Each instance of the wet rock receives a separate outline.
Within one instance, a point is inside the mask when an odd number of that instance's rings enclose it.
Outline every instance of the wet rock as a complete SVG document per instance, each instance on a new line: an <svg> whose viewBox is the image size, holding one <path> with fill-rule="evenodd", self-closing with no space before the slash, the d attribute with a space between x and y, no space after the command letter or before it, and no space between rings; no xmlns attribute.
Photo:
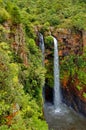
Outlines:
<svg viewBox="0 0 86 130"><path fill-rule="evenodd" d="M76 111L80 113L84 116L86 117L86 101L84 100L80 97L79 98L79 93L78 95L74 89L66 90L68 89L63 87L61 88L62 92L62 101L67 104L67 105L71 107Z"/></svg>
<svg viewBox="0 0 86 130"><path fill-rule="evenodd" d="M43 89L43 93L45 102L49 102L53 104L53 96L54 92L53 94L53 88L49 87L50 86L45 86Z"/></svg>

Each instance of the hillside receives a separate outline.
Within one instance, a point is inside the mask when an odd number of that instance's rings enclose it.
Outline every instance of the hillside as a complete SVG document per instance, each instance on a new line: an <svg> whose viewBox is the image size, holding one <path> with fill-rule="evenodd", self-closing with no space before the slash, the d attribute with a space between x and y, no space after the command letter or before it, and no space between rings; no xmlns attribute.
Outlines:
<svg viewBox="0 0 86 130"><path fill-rule="evenodd" d="M0 0L0 130L47 130L47 125L44 120L42 109L43 104L42 97L42 88L47 77L47 68L42 67L42 56L40 48L38 46L38 41L37 32L39 31L46 36L45 41L47 46L49 46L48 42L51 43L49 36L50 30L52 33L52 27L54 33L56 29L64 29L71 30L75 33L83 31L86 32L86 0L46 0L23 0ZM86 98L86 93L84 90L86 90L86 78L85 74L86 70L86 66L85 49L82 56L78 55L78 60L75 55L67 57L60 61L61 67L62 68L60 76L63 85L64 87L64 82L65 72L68 71L68 74L66 80L70 77L75 82L73 77L77 75L77 79L79 77L77 85L77 89L79 90L83 89L83 97ZM72 61L77 60L78 65ZM48 81L52 84L52 81ZM67 59L68 61L66 65ZM65 69L68 68L68 70Z"/></svg>

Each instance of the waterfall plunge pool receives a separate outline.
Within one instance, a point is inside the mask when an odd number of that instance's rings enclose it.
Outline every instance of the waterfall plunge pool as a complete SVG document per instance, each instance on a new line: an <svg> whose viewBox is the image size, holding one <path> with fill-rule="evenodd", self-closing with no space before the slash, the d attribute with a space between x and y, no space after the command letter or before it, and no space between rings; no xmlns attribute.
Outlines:
<svg viewBox="0 0 86 130"><path fill-rule="evenodd" d="M44 104L44 114L46 121L48 124L49 130L86 130L86 118L85 118L81 115L80 114L75 112L72 108L70 108L64 104L62 103L63 104L59 104L59 105L55 110L54 105L51 105L53 104L47 102L47 103Z"/></svg>

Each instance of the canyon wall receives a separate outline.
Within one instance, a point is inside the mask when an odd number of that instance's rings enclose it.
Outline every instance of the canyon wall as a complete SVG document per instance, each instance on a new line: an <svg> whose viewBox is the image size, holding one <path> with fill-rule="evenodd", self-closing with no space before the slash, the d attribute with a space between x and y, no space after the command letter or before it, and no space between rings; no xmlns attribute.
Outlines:
<svg viewBox="0 0 86 130"><path fill-rule="evenodd" d="M4 40L5 42L9 42L11 47L16 55L17 56L19 56L24 64L27 65L28 64L27 57L27 53L25 47L25 36L23 26L22 24L12 24L9 20L8 22L4 22L3 24L3 28L5 31L4 36Z"/></svg>
<svg viewBox="0 0 86 130"><path fill-rule="evenodd" d="M43 32L44 36L44 39L47 36L52 36L56 37L58 41L59 57L60 67L62 63L62 62L65 58L66 57L70 58L70 56L76 57L74 63L77 64L77 57L82 56L86 47L86 31L73 29L72 30L68 29L64 29L60 28L59 29L51 27L49 29ZM63 102L64 102L69 106L70 106L76 110L76 111L82 113L85 117L86 115L86 99L84 95L83 97L83 93L86 93L86 86L85 84L83 85L81 90L77 89L77 86L79 86L80 82L77 74L75 73L74 75L68 74L68 70L67 72L65 71L62 79L60 79L61 85L62 94L63 98ZM48 75L50 71L51 74L52 72L53 68L52 62L51 64L50 60L53 60L53 54L52 56L53 50L53 44L50 44L48 49L46 49L45 54L46 59L45 60L45 64L49 70ZM50 96L52 94L51 90L51 87L49 90L49 84L48 86L47 93L45 93L46 97L48 98L50 97L52 100L53 96L54 95ZM42 28L38 28L38 31L42 30L40 29ZM52 76L50 76L50 77L52 81ZM46 44L45 42L45 46L46 48ZM66 63L69 61L65 61ZM51 91L51 94L48 93L50 93ZM50 67L51 65L52 67ZM60 69L62 69L61 67ZM82 71L84 71L83 69ZM83 76L82 78L84 78ZM53 89L52 90L53 92ZM48 96L49 94L49 97Z"/></svg>

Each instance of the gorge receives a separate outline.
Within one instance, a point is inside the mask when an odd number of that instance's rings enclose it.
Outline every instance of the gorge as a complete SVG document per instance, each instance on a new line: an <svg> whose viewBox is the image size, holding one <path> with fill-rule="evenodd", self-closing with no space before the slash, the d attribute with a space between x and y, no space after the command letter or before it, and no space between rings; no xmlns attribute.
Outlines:
<svg viewBox="0 0 86 130"><path fill-rule="evenodd" d="M54 75L53 73L54 79L54 86L53 97L52 95L54 102L53 106L51 101L51 103L47 101L44 104L44 110L45 118L48 124L49 128L49 130L73 130L71 129L76 130L82 130L80 129L85 130L86 128L86 123L85 125L86 119L81 115L79 114L81 113L77 113L72 109L72 105L71 107L68 107L68 100L65 100L67 96L65 92L61 91L61 87L59 77L60 79L59 72L59 64L58 47L56 38L52 37L53 38L54 46L54 59L53 57L54 61L53 60L54 68ZM45 89L47 89L47 86L45 86ZM64 104L64 99L65 101L66 104ZM45 97L46 93L44 93L44 95ZM41 39L42 43L45 43L42 41ZM65 97L63 96L61 95L65 95ZM44 97L45 98L44 100L45 100L47 99ZM46 91L47 90L43 91L46 92Z"/></svg>
<svg viewBox="0 0 86 130"><path fill-rule="evenodd" d="M0 0L0 130L86 130L86 0Z"/></svg>

